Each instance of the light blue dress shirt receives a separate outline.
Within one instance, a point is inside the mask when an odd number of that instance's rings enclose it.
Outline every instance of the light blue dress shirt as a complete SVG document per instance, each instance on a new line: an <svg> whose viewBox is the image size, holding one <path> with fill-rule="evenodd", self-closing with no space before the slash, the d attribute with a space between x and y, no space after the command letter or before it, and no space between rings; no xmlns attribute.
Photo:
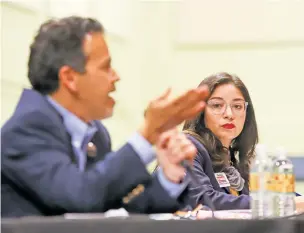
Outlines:
<svg viewBox="0 0 304 233"><path fill-rule="evenodd" d="M75 156L77 156L79 169L83 172L85 170L87 159L86 153L87 145L91 140L97 130L94 120L88 125L75 115L70 112L58 103L53 99L51 97L47 96L48 101L58 112L63 118L63 122L67 130L71 137L71 141ZM143 136L136 132L129 138L128 142L133 148L136 152L144 164L146 165L153 161L156 157L155 152L152 146ZM171 182L167 180L161 168L159 168L156 173L158 179L160 183L163 187L169 194L172 198L177 198L186 187L189 183L189 179L187 176L181 184L176 184Z"/></svg>

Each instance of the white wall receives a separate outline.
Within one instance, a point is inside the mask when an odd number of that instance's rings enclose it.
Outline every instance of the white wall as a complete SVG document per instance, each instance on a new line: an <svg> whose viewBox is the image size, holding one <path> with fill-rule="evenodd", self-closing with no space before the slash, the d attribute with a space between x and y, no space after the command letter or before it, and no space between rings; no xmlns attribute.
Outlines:
<svg viewBox="0 0 304 233"><path fill-rule="evenodd" d="M7 118L11 115L19 98L19 96L23 87L29 86L29 83L27 79L27 59L29 51L29 45L31 42L36 29L45 18L42 10L43 8L43 2L41 5L37 4L32 8L28 5L14 5L1 2L1 126Z"/></svg>
<svg viewBox="0 0 304 233"><path fill-rule="evenodd" d="M48 15L63 16L75 13L99 18L108 31L107 37L115 66L122 79L118 86L117 98L118 102L114 118L104 121L110 130L116 148L136 129L142 119L142 112L149 100L163 92L168 86L172 86L175 94L197 85L204 77L219 71L226 71L238 74L248 87L254 103L260 134L261 141L271 146L280 145L285 146L289 152L298 155L304 155L304 147L302 142L304 127L303 115L304 117L303 76L302 67L304 63L304 1L296 0L258 0L252 1L232 0L228 1L222 0L152 1L129 0L71 1L66 0L58 1L31 0L14 3L2 3L2 31L1 110L1 124L5 121L12 112L23 86L28 84L26 77L26 65L28 53L28 46L37 27Z"/></svg>
<svg viewBox="0 0 304 233"><path fill-rule="evenodd" d="M174 68L170 76L180 84L188 77L190 86L199 83L202 78L214 72L221 71L226 71L238 74L246 84L252 96L258 123L261 141L272 147L279 145L286 146L290 153L304 155L304 147L301 141L303 137L304 123L303 119L304 109L304 98L302 94L304 82L302 68L304 61L304 1L291 0L283 1L257 0L253 1L233 0L228 1L188 0L181 3L178 12L179 23L177 27L172 67ZM172 25L177 24L172 21Z"/></svg>

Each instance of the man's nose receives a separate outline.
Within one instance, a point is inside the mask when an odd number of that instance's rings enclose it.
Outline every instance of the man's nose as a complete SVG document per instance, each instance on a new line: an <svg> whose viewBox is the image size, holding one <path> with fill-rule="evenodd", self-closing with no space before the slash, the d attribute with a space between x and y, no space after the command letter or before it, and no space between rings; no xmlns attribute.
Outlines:
<svg viewBox="0 0 304 233"><path fill-rule="evenodd" d="M111 80L114 82L120 81L120 76L118 76L118 74L113 70L112 70L111 74L110 77L111 75Z"/></svg>

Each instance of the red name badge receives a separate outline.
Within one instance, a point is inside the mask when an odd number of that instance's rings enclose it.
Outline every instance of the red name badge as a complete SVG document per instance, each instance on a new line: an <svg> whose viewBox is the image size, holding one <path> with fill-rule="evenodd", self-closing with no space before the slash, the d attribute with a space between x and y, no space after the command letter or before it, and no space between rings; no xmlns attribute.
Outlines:
<svg viewBox="0 0 304 233"><path fill-rule="evenodd" d="M215 177L220 187L230 187L230 183L228 179L227 178L225 173L221 172L222 173L215 173Z"/></svg>

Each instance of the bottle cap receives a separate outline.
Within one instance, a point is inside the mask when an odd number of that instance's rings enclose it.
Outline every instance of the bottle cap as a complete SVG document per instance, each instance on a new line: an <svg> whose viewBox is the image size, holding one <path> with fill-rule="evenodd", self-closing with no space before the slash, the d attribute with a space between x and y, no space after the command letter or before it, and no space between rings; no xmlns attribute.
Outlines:
<svg viewBox="0 0 304 233"><path fill-rule="evenodd" d="M255 150L257 156L267 157L267 148L265 144L257 144Z"/></svg>
<svg viewBox="0 0 304 233"><path fill-rule="evenodd" d="M278 157L286 157L287 153L286 149L283 147L277 147L275 150L275 155Z"/></svg>

